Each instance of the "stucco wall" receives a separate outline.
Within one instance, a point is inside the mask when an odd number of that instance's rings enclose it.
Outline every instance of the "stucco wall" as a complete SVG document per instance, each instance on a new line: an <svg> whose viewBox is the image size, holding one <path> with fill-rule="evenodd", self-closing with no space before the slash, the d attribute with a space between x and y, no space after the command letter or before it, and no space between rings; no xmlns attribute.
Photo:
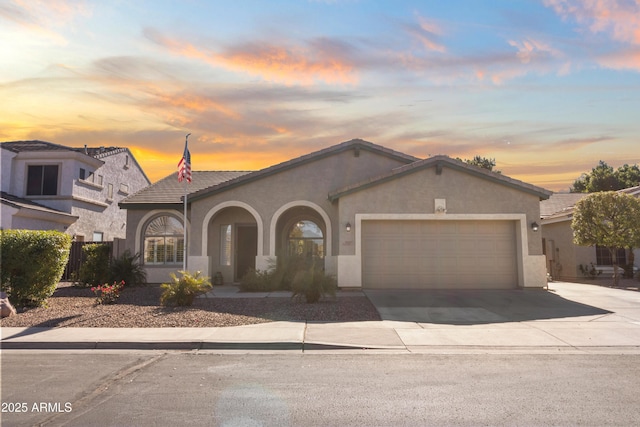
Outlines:
<svg viewBox="0 0 640 427"><path fill-rule="evenodd" d="M503 214L514 213L526 215L528 224L539 220L539 197L507 186L476 177L467 173L444 167L441 175L437 175L434 167L428 168L389 182L374 186L342 197L339 202L340 209L339 224L355 223L355 213L410 213L435 214L435 199L445 199L447 213L442 215L455 214ZM355 255L355 232L347 232L342 225L339 229L340 236L339 241L341 255ZM542 249L540 233L527 228L529 255L542 255Z"/></svg>
<svg viewBox="0 0 640 427"><path fill-rule="evenodd" d="M300 200L311 202L319 206L328 216L332 224L332 243L331 251L334 255L340 250L335 243L338 236L337 215L337 205L328 201L328 192L361 181L369 177L384 173L405 163L361 149L359 157L355 157L353 149L327 158L320 159L302 166L274 174L248 184L192 202L193 245L194 255L200 253L202 245L202 227L206 214L219 204L228 201L238 201L248 204L260 213L263 223L263 243L262 252L265 256L274 255L270 253L270 229L275 212L287 203Z"/></svg>
<svg viewBox="0 0 640 427"><path fill-rule="evenodd" d="M71 213L80 217L68 230L69 234L83 234L86 241L91 240L94 232L102 232L104 241L110 241L116 238L125 238L127 217L126 211L119 208L118 203L128 196L137 192L146 187L148 183L143 173L130 158L127 164L127 156L132 157L127 150L99 158L105 163L97 170L87 169L87 175L93 171L95 176L102 175L102 185L97 185L90 183L84 182L79 179L79 166L74 169L72 178L74 199L72 204ZM112 197L109 197L109 185L113 185ZM128 188L120 188L123 183Z"/></svg>
<svg viewBox="0 0 640 427"><path fill-rule="evenodd" d="M581 280L585 277L580 273L579 266L581 264L587 266L591 263L596 263L595 247L589 246L578 246L573 243L573 231L571 228L571 220L544 224L541 229L543 238L548 242L552 242L555 247L554 260L559 266L551 275L558 280ZM547 264L549 258L547 253ZM551 244L547 242L547 247Z"/></svg>

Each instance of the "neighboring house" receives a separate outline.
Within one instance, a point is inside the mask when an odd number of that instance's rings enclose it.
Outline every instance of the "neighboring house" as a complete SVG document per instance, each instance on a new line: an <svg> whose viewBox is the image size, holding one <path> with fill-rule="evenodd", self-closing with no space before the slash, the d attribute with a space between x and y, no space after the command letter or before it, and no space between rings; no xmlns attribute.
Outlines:
<svg viewBox="0 0 640 427"><path fill-rule="evenodd" d="M604 275L611 275L613 271L613 261L608 248L597 246L578 246L573 243L573 232L571 225L575 204L583 198L589 195L588 193L555 193L547 200L541 201L541 229L546 259L547 271L553 279L562 280L581 280L585 278L580 267L584 269L591 269L592 265ZM619 249L617 256L617 262L619 266L627 265L629 258L629 250ZM636 197L640 197L640 186L618 191L630 194ZM640 261L640 250L636 249L634 252L636 267Z"/></svg>
<svg viewBox="0 0 640 427"><path fill-rule="evenodd" d="M119 208L118 203L126 197L148 186L150 182L128 149L119 147L73 148L42 141L17 141L0 143L0 153L2 170L1 181L2 229L59 230L72 235L76 241L110 241L116 238L124 238L126 234L126 212Z"/></svg>
<svg viewBox="0 0 640 427"><path fill-rule="evenodd" d="M540 234L532 224L540 219L540 200L548 198L550 191L443 156L421 159L360 140L352 140L254 172L194 172L192 184L188 184L188 269L201 271L209 277L220 271L226 282L237 282L249 268L266 269L278 254L298 254L312 258L337 278L339 287L390 288L499 288L542 287L546 285L545 261ZM182 268L184 182L180 185L173 174L122 202L120 206L127 210L127 245L132 251L142 253L149 282L167 281L168 274Z"/></svg>

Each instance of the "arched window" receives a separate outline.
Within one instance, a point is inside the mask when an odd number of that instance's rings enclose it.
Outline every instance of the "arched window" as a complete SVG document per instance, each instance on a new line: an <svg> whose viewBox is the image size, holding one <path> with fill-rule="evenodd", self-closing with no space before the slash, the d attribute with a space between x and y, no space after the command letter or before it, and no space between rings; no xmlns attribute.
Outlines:
<svg viewBox="0 0 640 427"><path fill-rule="evenodd" d="M320 258L324 258L324 237L322 229L314 222L309 220L303 220L294 223L289 232L288 237L288 245L289 255L294 255L303 256L309 258L315 257Z"/></svg>
<svg viewBox="0 0 640 427"><path fill-rule="evenodd" d="M146 226L144 234L144 260L145 264L154 264L158 265L167 264L182 264L184 257L184 229L181 221L175 217L167 215L163 215L155 218Z"/></svg>

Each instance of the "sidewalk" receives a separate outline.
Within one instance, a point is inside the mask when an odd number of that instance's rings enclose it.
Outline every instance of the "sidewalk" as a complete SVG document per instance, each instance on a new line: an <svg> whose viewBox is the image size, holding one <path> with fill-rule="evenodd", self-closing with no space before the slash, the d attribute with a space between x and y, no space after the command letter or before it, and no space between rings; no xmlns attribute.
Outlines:
<svg viewBox="0 0 640 427"><path fill-rule="evenodd" d="M365 322L326 323L320 322L275 322L235 327L197 328L1 328L2 350L173 350L207 352L294 352L307 353L332 351L370 353L374 352L419 353L549 353L640 354L640 293L581 284L556 282L550 284L550 292L568 301L599 308L602 313L597 314L515 321L504 319L498 322L463 324L388 320ZM279 293L251 294L235 294L233 289L218 289L210 297L242 297L265 298L272 296L287 296ZM362 291L342 291L338 296L363 295ZM461 311L464 307L437 307L440 311L448 309ZM412 306L412 310L429 310L429 307L417 308Z"/></svg>

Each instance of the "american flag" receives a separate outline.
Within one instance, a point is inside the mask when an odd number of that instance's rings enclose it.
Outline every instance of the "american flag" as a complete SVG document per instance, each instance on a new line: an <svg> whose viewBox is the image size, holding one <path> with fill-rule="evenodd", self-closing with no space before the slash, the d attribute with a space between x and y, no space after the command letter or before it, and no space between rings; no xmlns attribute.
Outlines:
<svg viewBox="0 0 640 427"><path fill-rule="evenodd" d="M186 178L187 182L192 182L191 163L191 158L190 153L188 147L188 141L185 141L185 146L183 155L178 165L178 181L181 182Z"/></svg>

